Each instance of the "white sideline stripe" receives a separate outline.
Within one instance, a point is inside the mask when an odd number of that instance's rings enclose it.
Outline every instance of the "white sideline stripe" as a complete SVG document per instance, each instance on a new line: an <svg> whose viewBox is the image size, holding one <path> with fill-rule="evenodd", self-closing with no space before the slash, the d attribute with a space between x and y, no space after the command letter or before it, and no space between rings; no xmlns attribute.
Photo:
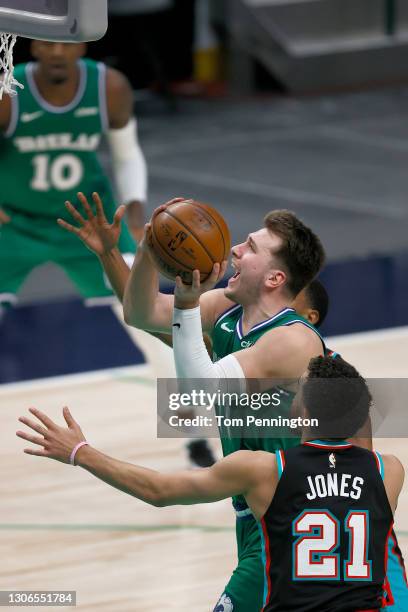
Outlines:
<svg viewBox="0 0 408 612"><path fill-rule="evenodd" d="M393 328L349 334L329 337L325 340L328 347L335 351L336 347L336 343L340 342L349 345L357 344L362 342L373 343L381 340L408 339L408 326L402 326Z"/></svg>
<svg viewBox="0 0 408 612"><path fill-rule="evenodd" d="M0 397L29 390L52 389L67 386L76 386L104 382L127 376L140 376L146 374L150 374L150 367L144 364L139 365L120 367L74 374L36 379L18 382L8 383L0 385Z"/></svg>

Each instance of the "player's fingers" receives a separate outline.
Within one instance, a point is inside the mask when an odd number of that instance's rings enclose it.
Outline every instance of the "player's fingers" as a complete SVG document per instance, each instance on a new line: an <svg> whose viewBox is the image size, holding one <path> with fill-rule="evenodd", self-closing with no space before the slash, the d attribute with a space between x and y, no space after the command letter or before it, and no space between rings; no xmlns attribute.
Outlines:
<svg viewBox="0 0 408 612"><path fill-rule="evenodd" d="M47 415L35 408L32 407L28 409L33 415L37 417L39 421L40 421L49 429L54 429L57 427L56 425Z"/></svg>
<svg viewBox="0 0 408 612"><path fill-rule="evenodd" d="M63 415L66 422L69 428L72 428L79 427L78 423L75 421L69 409L66 405L63 409Z"/></svg>
<svg viewBox="0 0 408 612"><path fill-rule="evenodd" d="M116 210L113 221L113 226L118 227L119 227L124 216L126 212L126 205L122 205Z"/></svg>
<svg viewBox="0 0 408 612"><path fill-rule="evenodd" d="M59 226L74 234L79 235L81 232L82 231L78 228L68 223L62 219L57 219L57 222Z"/></svg>
<svg viewBox="0 0 408 612"><path fill-rule="evenodd" d="M185 202L192 202L192 200L186 200L185 198L181 197L175 197L164 204L163 206L167 207L168 206L172 204L184 201Z"/></svg>
<svg viewBox="0 0 408 612"><path fill-rule="evenodd" d="M77 196L89 220L91 221L94 217L92 210L85 195L81 192L80 191L77 195Z"/></svg>
<svg viewBox="0 0 408 612"><path fill-rule="evenodd" d="M221 264L220 269L219 276L218 280L221 280L225 274L227 269L228 263L227 259L226 261L225 259Z"/></svg>
<svg viewBox="0 0 408 612"><path fill-rule="evenodd" d="M176 276L175 281L176 288L181 289L183 288L183 284L182 280L180 276Z"/></svg>
<svg viewBox="0 0 408 612"><path fill-rule="evenodd" d="M42 450L38 450L30 448L26 448L23 453L35 456L45 457L49 457L50 455L48 451Z"/></svg>
<svg viewBox="0 0 408 612"><path fill-rule="evenodd" d="M200 280L201 280L200 271L198 270L194 270L192 274L192 287L193 289L198 291L200 288L201 283Z"/></svg>
<svg viewBox="0 0 408 612"><path fill-rule="evenodd" d="M83 225L87 222L85 220L75 207L68 201L67 202L66 200L65 205L67 209L71 215L79 224Z"/></svg>
<svg viewBox="0 0 408 612"><path fill-rule="evenodd" d="M104 209L102 201L98 193L97 192L93 192L92 197L96 207L96 215L99 221L105 221L106 219L104 211Z"/></svg>
<svg viewBox="0 0 408 612"><path fill-rule="evenodd" d="M16 435L20 438L37 445L39 446L43 446L44 447L45 442L44 438L37 436L35 436L31 435L19 430L19 431L16 432Z"/></svg>
<svg viewBox="0 0 408 612"><path fill-rule="evenodd" d="M30 428L43 436L47 435L47 431L43 426L28 418L23 416L24 417L19 417L19 421Z"/></svg>
<svg viewBox="0 0 408 612"><path fill-rule="evenodd" d="M218 281L220 269L220 265L217 261L214 265L210 275L209 276L206 282L207 285L215 284Z"/></svg>
<svg viewBox="0 0 408 612"><path fill-rule="evenodd" d="M172 203L174 202L170 202L168 203L166 203L159 206L153 211L151 220L152 220L160 213L166 210L170 203Z"/></svg>

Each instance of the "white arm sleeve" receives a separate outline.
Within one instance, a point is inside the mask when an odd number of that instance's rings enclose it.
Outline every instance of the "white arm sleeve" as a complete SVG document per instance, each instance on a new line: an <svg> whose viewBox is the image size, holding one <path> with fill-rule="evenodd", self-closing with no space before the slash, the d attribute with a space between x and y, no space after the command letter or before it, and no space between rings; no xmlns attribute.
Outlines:
<svg viewBox="0 0 408 612"><path fill-rule="evenodd" d="M245 375L238 361L233 355L229 355L214 363L210 359L203 339L200 310L200 306L194 309L182 310L175 308L173 316L173 348L177 377L187 379L206 379L204 391L213 392L221 387L228 392L242 393L246 391L246 382Z"/></svg>
<svg viewBox="0 0 408 612"><path fill-rule="evenodd" d="M136 121L133 117L124 128L116 129L110 129L107 134L107 138L112 156L114 176L117 186L118 192L121 202L126 204L132 201L146 202L147 196L147 169L145 159L137 137L137 125Z"/></svg>

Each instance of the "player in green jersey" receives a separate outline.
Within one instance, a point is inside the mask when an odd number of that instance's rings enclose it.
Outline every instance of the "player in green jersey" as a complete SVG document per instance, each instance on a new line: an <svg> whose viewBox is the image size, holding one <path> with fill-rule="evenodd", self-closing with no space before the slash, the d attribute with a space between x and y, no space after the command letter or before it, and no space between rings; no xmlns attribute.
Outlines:
<svg viewBox="0 0 408 612"><path fill-rule="evenodd" d="M74 236L60 230L55 222L58 216L62 225L69 219L72 206L64 207L66 199L76 204L78 191L87 194L98 191L104 200L107 218L104 225L119 236L120 222L126 211L131 234L125 224L120 236L119 248L129 265L134 258L135 242L143 233L147 180L146 164L137 136L136 120L133 116L133 93L125 76L117 71L83 57L86 50L85 44L59 43L32 41L31 51L36 61L15 67L15 76L25 87L14 97L5 96L0 105L0 207L0 317L6 305L15 304L17 292L32 269L50 260L62 267L84 298L87 306L111 301L112 289L95 257L82 248ZM142 350L158 376L173 376L174 368L171 354L162 344L143 332L125 326L126 331ZM127 206L117 210L110 184L98 160L97 153L102 136L107 138L119 202ZM119 321L123 324L123 309L114 303L112 308ZM109 226L113 216L116 222Z"/></svg>
<svg viewBox="0 0 408 612"><path fill-rule="evenodd" d="M98 191L105 200L108 217L112 218L116 209L110 185L97 158L97 151L103 134L108 137L121 203L127 204L131 229L136 237L143 226L143 204L146 197L146 168L142 152L136 138L135 121L132 114L133 94L127 79L120 73L83 57L87 46L83 44L70 44L32 41L32 54L37 61L16 67L15 76L25 87L14 97L5 96L0 105L0 129L3 134L0 145L0 303L14 303L16 294L31 269L49 260L61 266L87 301L112 295L96 259L81 248L73 236L63 232L56 226L56 217L67 219L69 215L64 206L65 200L76 201L77 192L89 193ZM135 243L125 226L120 241L121 252L134 255ZM124 148L131 143L131 154Z"/></svg>

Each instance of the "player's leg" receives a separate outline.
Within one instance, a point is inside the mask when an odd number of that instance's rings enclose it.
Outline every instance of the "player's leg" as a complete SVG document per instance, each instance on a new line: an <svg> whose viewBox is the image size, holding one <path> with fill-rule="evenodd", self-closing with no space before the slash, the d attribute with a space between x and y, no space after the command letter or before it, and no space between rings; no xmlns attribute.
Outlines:
<svg viewBox="0 0 408 612"><path fill-rule="evenodd" d="M382 610L389 612L406 612L408 609L408 589L404 562L394 530L392 531L388 543L388 555L387 572L385 594L385 604Z"/></svg>
<svg viewBox="0 0 408 612"><path fill-rule="evenodd" d="M242 518L237 518L236 533L238 552L238 564L226 586L223 594L214 608L214 612L239 612L260 611L263 605L264 597L264 567L262 562L261 541L258 525L252 515Z"/></svg>
<svg viewBox="0 0 408 612"><path fill-rule="evenodd" d="M23 221L14 217L11 223L0 226L0 321L9 306L12 306L17 300L16 294L31 270L42 263L47 260L46 248L42 241L36 237L35 232L31 233L28 231L29 227L24 227Z"/></svg>

